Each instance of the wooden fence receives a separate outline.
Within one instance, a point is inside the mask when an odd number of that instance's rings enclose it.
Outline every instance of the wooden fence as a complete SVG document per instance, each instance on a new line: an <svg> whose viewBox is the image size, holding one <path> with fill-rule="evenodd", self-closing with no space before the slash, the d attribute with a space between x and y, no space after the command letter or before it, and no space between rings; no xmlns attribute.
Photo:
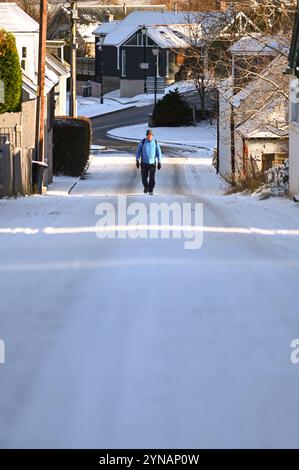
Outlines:
<svg viewBox="0 0 299 470"><path fill-rule="evenodd" d="M33 149L29 149L17 147L8 142L8 138L4 143L0 143L0 198L5 197L29 194L31 192L32 182L32 167Z"/></svg>

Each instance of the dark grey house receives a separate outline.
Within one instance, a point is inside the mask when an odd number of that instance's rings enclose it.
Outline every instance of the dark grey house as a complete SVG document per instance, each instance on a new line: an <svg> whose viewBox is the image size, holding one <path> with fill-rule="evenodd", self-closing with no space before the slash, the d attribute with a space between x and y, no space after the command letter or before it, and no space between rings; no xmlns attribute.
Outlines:
<svg viewBox="0 0 299 470"><path fill-rule="evenodd" d="M120 89L121 96L132 96L145 92L146 77L158 76L164 78L166 84L174 82L177 78L184 79L188 77L188 50L204 48L210 36L220 39L213 42L216 49L222 48L223 52L230 46L226 44L230 37L235 37L258 29L243 12L235 12L232 8L225 11L178 12L135 11L130 14L122 21L106 23L99 26L93 33L96 37L96 63L95 70L96 80L103 81L104 94L114 89ZM148 69L143 69L143 64L147 64Z"/></svg>
<svg viewBox="0 0 299 470"><path fill-rule="evenodd" d="M165 78L166 83L173 82L184 60L183 52L189 45L186 27L186 13L156 12L133 12L120 22L113 22L100 25L94 32L96 39L96 79L100 81L103 74L103 83L104 93L120 88L122 96L133 96L144 92L147 77L159 76ZM144 69L142 64L148 64L148 69Z"/></svg>

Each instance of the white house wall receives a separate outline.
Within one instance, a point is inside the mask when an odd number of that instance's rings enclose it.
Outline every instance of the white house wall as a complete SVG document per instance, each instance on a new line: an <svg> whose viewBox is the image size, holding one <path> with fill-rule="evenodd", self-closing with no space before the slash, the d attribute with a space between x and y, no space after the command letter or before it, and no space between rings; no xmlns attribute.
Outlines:
<svg viewBox="0 0 299 470"><path fill-rule="evenodd" d="M248 153L248 164L249 166L251 157L255 162L259 170L262 170L262 158L263 154L283 154L288 153L288 144L286 140L274 139L275 140L265 139L260 138L258 139L246 139L245 144L247 145ZM243 139L241 135L236 132L235 135L235 151L236 167L236 171L243 170Z"/></svg>
<svg viewBox="0 0 299 470"><path fill-rule="evenodd" d="M59 82L56 86L55 89L55 93L57 93L55 101L55 115L58 116L62 116L67 115L66 105L67 101L67 95L66 91L67 87L67 79L65 75L63 75L59 77Z"/></svg>
<svg viewBox="0 0 299 470"><path fill-rule="evenodd" d="M291 122L290 125L289 149L289 170L290 174L289 179L290 192L292 195L299 194L299 122Z"/></svg>
<svg viewBox="0 0 299 470"><path fill-rule="evenodd" d="M299 81L293 77L290 82L290 118L289 141L289 185L290 193L293 195L299 194L299 104L295 102L294 98L297 98L298 94L294 93L294 89L298 89L299 85Z"/></svg>
<svg viewBox="0 0 299 470"><path fill-rule="evenodd" d="M14 33L16 40L16 44L20 61L21 63L22 57L22 48L25 47L27 48L27 57L26 72L35 82L35 75L38 69L38 33L20 33L16 32Z"/></svg>
<svg viewBox="0 0 299 470"><path fill-rule="evenodd" d="M219 172L222 177L228 180L231 180L231 131L230 127L231 119L231 105L221 92L219 95L219 112L220 116L219 123Z"/></svg>

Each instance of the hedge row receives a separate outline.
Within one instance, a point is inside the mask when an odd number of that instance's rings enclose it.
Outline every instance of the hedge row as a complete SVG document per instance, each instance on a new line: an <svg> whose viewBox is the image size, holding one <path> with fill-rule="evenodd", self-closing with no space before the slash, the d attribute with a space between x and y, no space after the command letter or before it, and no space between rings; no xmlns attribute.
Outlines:
<svg viewBox="0 0 299 470"><path fill-rule="evenodd" d="M72 176L81 176L86 169L89 160L91 140L91 124L89 119L82 117L78 118L66 117L59 117L54 119L53 134L54 147L53 154L53 164L54 174L62 174Z"/></svg>

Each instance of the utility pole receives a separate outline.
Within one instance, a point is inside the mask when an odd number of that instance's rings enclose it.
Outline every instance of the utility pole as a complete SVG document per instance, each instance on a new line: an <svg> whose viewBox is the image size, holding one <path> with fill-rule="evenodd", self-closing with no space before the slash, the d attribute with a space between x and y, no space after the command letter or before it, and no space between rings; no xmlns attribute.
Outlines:
<svg viewBox="0 0 299 470"><path fill-rule="evenodd" d="M104 74L103 68L104 64L103 47L104 42L105 38L105 34L101 33L99 37L99 40L97 44L98 49L100 56L100 83L101 87L100 102L102 104L104 103L104 99L103 80L103 72Z"/></svg>
<svg viewBox="0 0 299 470"><path fill-rule="evenodd" d="M70 43L71 50L70 59L71 72L70 85L70 89L69 112L70 117L77 117L77 105L76 82L76 58L77 54L76 33L76 29L78 17L77 12L77 0L71 0L70 5L71 3L71 20Z"/></svg>
<svg viewBox="0 0 299 470"><path fill-rule="evenodd" d="M146 63L146 53L147 35L147 29L145 25L141 28L141 29L143 44L143 58L144 64L147 64ZM147 72L146 65L145 65L144 72L144 94L148 93L147 92Z"/></svg>
<svg viewBox="0 0 299 470"><path fill-rule="evenodd" d="M35 161L39 162L35 164L36 181L33 183L36 185L36 189L39 194L42 194L43 190L43 166L45 158L45 144L44 146L45 138L45 72L46 50L47 13L47 0L40 0L39 36L38 65L37 101L36 106L36 118L35 141L35 152L36 150Z"/></svg>
<svg viewBox="0 0 299 470"><path fill-rule="evenodd" d="M47 18L47 0L40 0L40 9L39 32L39 43L38 66L38 76L37 99L36 122L36 160L44 163L44 125L45 103L45 92L44 94L45 86L45 71L46 49L46 40Z"/></svg>
<svg viewBox="0 0 299 470"><path fill-rule="evenodd" d="M155 72L154 81L154 100L156 106L157 100L157 82L158 68L159 54L159 50L158 48L154 48L153 47L152 52L155 58Z"/></svg>

